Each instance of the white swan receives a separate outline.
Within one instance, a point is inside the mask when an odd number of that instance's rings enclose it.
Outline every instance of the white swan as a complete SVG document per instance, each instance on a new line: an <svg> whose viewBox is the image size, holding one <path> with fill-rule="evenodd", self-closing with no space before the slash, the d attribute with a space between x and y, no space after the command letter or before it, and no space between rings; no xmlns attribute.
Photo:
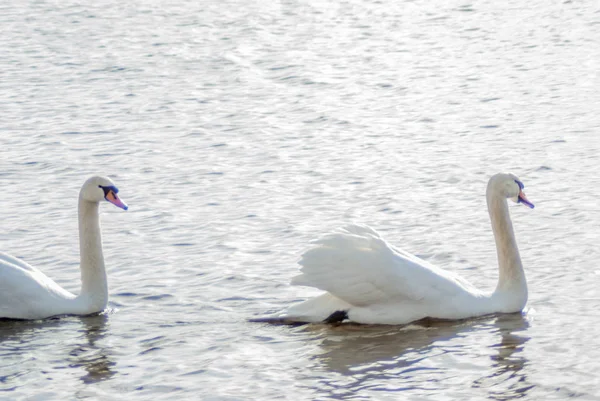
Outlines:
<svg viewBox="0 0 600 401"><path fill-rule="evenodd" d="M409 253L391 246L375 231L365 226L354 225L327 235L315 242L316 246L304 253L299 263L302 267L300 275L293 278L292 284L314 287L328 292L322 295L293 306L275 318L254 319L254 321L287 323L298 322L322 322L331 323L345 321L367 324L404 324L425 318L450 319L460 319L494 313L509 313L521 311L526 304L528 294L526 281L508 209L507 198L534 208L523 192L523 183L514 174L495 174L489 181L486 192L488 209L496 244L499 267L499 279L496 289L491 293L482 292L457 275L437 267Z"/></svg>
<svg viewBox="0 0 600 401"><path fill-rule="evenodd" d="M102 250L101 236L98 210L100 201L105 200L125 210L129 207L117 197L118 190L110 179L103 177L91 177L85 182L80 191L78 208L79 220L80 264L82 285L80 294L76 296L62 288L40 271L21 260L0 251L0 318L23 319L40 319L58 315L84 315L102 311L106 308L108 299L107 281Z"/></svg>

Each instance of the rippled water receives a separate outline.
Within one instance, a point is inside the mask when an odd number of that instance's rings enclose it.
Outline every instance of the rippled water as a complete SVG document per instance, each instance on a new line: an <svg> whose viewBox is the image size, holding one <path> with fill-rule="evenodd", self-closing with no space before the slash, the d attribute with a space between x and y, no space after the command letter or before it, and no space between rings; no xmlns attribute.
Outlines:
<svg viewBox="0 0 600 401"><path fill-rule="evenodd" d="M84 5L71 0L10 1L0 4L0 126L1 248L38 267L72 292L79 289L76 202L79 189L87 175L100 173L112 176L131 209L127 212L103 205L102 220L112 311L105 316L65 318L40 322L0 322L0 399L167 399L171 400L314 399L392 400L403 399L600 399L599 281L600 117L600 11L593 2L551 2L333 1L99 1ZM483 287L493 289L497 275L495 253L483 195L488 176L507 169L519 175L537 209L511 208L531 292L527 314L488 317L471 321L403 327L323 326L286 327L247 323L247 318L278 310L318 292L288 285L298 258L311 239L350 221L366 223L384 234L389 241L464 276Z"/></svg>

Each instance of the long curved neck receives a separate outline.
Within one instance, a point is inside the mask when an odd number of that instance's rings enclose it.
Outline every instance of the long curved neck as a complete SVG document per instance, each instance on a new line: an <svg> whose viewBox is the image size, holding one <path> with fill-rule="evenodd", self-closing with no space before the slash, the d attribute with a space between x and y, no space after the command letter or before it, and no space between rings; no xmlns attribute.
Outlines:
<svg viewBox="0 0 600 401"><path fill-rule="evenodd" d="M516 309L511 311L517 311L522 309L526 302L527 298L527 287L526 280L509 213L506 198L502 196L492 189L488 188L487 197L488 210L490 215L491 223L496 245L499 268L499 280L494 294L507 296L506 301L512 306L508 309Z"/></svg>
<svg viewBox="0 0 600 401"><path fill-rule="evenodd" d="M106 274L102 249L101 235L98 209L100 205L96 202L90 202L83 199L80 195L78 208L79 222L80 264L82 285L79 297L85 300L90 309L89 313L100 311L106 307L108 299L108 291Z"/></svg>

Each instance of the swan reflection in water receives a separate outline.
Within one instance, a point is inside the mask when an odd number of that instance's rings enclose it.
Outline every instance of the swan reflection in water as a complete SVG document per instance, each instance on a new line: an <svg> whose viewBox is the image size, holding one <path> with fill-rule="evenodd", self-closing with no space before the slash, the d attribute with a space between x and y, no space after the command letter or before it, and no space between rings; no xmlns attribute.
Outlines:
<svg viewBox="0 0 600 401"><path fill-rule="evenodd" d="M520 315L521 321L514 319L507 318L507 316L500 316L494 325L499 328L501 338L501 342L492 346L497 350L497 354L491 356L493 363L492 367L494 370L489 374L477 380L473 383L473 387L478 388L488 388L490 398L500 400L514 399L524 397L528 391L535 386L527 381L526 373L520 372L528 362L521 352L525 344L530 338L522 334L517 335L513 333L526 329L528 325L527 321Z"/></svg>
<svg viewBox="0 0 600 401"><path fill-rule="evenodd" d="M60 375L66 374L71 375L74 369L83 369L83 374L79 379L87 384L108 380L116 374L115 366L116 362L112 359L110 351L101 341L109 334L108 325L109 316L105 314L89 315L91 316L53 318L40 321L0 319L0 367L4 367L4 373L0 375L0 383L4 379L6 386L17 388L26 383L20 382L23 372L34 372L28 365L31 361L46 363L57 368L50 371L38 372L47 378L49 374L55 379L61 380ZM39 336L40 331L49 332L55 331L55 342L47 343L48 336ZM13 368L13 372L8 371L7 368ZM24 375L22 379L26 379L28 375Z"/></svg>
<svg viewBox="0 0 600 401"><path fill-rule="evenodd" d="M473 381L471 388L484 389L490 398L503 400L523 397L533 385L529 384L525 373L521 371L528 361L521 352L529 337L515 332L524 332L529 324L524 316L519 313L489 316L461 321L423 321L403 327L351 325L347 324L336 326L307 326L306 330L318 330L324 338L320 346L323 352L315 356L316 363L323 369L341 374L334 379L327 378L320 381L321 386L331 392L334 397L350 396L365 388L399 392L418 389L422 391L442 389L455 381L463 369L468 369L469 376L478 371L485 372L483 376ZM487 358L483 361L468 357L467 363L462 360L465 354L476 356L489 352L489 342L495 343L490 347L494 350L490 356L492 363ZM461 385L462 391L468 391L468 385ZM493 340L499 335L499 342Z"/></svg>
<svg viewBox="0 0 600 401"><path fill-rule="evenodd" d="M107 327L108 317L106 314L102 314L79 318L84 326L80 332L83 332L83 338L87 343L83 343L78 347L74 348L69 354L70 367L82 367L86 373L80 378L84 383L89 384L107 380L114 376L116 372L113 367L117 364L110 357L108 349L98 344L108 333Z"/></svg>

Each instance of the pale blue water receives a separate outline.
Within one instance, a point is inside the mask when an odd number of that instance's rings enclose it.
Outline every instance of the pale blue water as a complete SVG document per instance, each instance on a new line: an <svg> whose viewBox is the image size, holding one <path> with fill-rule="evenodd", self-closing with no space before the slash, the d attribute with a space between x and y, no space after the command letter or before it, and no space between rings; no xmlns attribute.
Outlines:
<svg viewBox="0 0 600 401"><path fill-rule="evenodd" d="M255 1L98 1L88 5L67 0L26 2L11 0L0 5L0 220L0 248L35 265L72 292L79 288L76 200L85 177L99 173L113 177L130 211L102 206L103 236L113 312L105 316L0 324L0 400L149 399L155 400L340 399L349 400L448 399L600 399L599 281L600 179L600 9L592 2L495 2ZM525 182L527 194L537 209L510 208L530 286L529 312L522 316L503 316L429 327L283 327L247 323L249 317L276 311L318 292L288 286L297 271L296 261L311 239L350 221L365 223L383 233L390 242L464 276L480 286L493 289L497 275L495 253L483 195L488 177L499 171L513 171Z"/></svg>

